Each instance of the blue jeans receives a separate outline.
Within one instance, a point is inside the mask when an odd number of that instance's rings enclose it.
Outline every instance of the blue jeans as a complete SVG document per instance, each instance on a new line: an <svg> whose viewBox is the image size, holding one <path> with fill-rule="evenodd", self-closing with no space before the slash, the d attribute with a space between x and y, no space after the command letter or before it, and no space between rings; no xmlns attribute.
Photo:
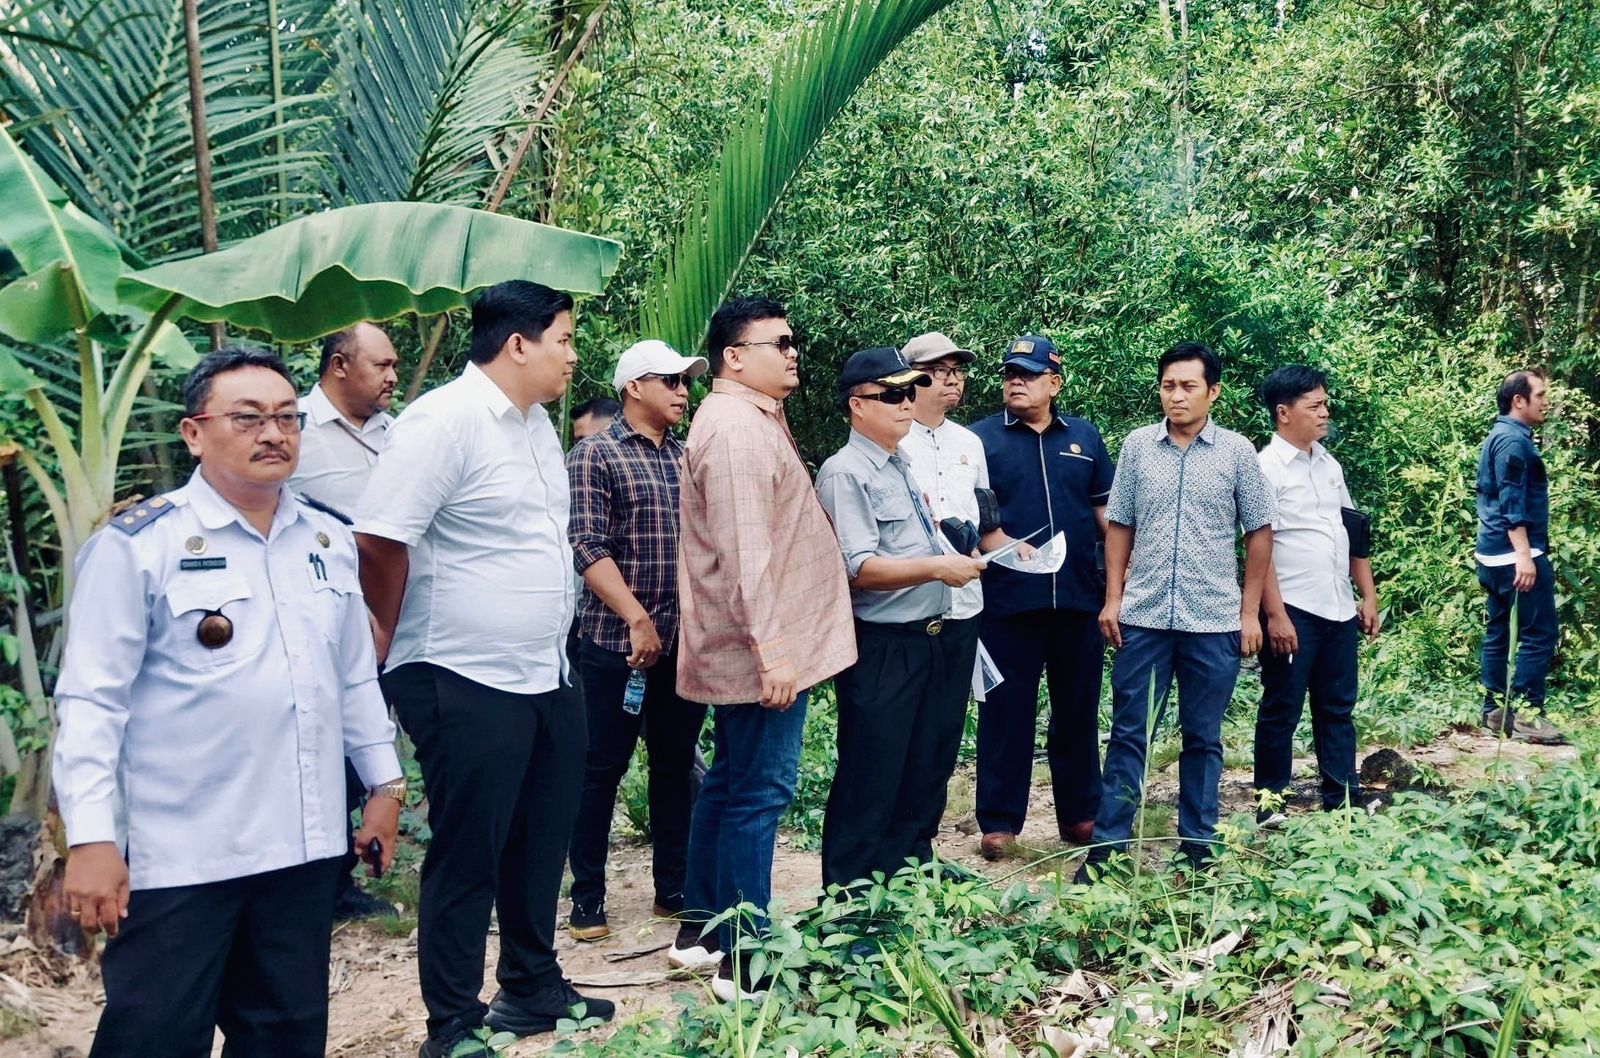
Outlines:
<svg viewBox="0 0 1600 1058"><path fill-rule="evenodd" d="M1480 680L1488 693L1484 712L1495 707L1495 700L1505 695L1507 688L1512 608L1515 603L1518 632L1518 645L1514 674L1510 680L1511 694L1535 707L1543 707L1546 694L1546 681L1560 633L1555 597L1553 569L1546 555L1535 558L1536 584L1527 592L1517 592L1514 587L1515 566L1478 567L1479 580L1487 592L1487 614L1486 631L1481 650Z"/></svg>
<svg viewBox="0 0 1600 1058"><path fill-rule="evenodd" d="M1156 718L1149 731L1158 729L1166 711L1168 693L1175 674L1178 686L1182 749L1179 764L1178 832L1183 852L1193 860L1209 854L1218 814L1218 789L1222 767L1221 722L1236 683L1239 667L1240 632L1202 633L1150 629L1122 624L1123 645L1116 653L1112 671L1113 711L1110 739L1105 756L1103 796L1095 825L1095 841L1111 843L1094 848L1089 859L1099 862L1130 839L1141 798L1148 745L1147 720L1153 675Z"/></svg>
<svg viewBox="0 0 1600 1058"><path fill-rule="evenodd" d="M771 897L771 868L779 820L792 800L795 787L808 694L802 691L790 708L781 712L753 704L714 707L714 756L694 808L687 849L688 861L684 893L686 917L710 918L744 902L755 906L760 913L755 920L725 922L718 928L723 951L732 951L737 926L747 933L762 931Z"/></svg>

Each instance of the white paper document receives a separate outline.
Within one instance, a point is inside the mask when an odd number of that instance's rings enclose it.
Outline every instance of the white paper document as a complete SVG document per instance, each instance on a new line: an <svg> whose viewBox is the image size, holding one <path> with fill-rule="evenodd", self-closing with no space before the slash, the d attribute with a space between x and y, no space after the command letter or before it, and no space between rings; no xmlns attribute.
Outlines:
<svg viewBox="0 0 1600 1058"><path fill-rule="evenodd" d="M977 702L985 702L987 693L1003 682L1003 677L981 641L978 642L972 681L972 695Z"/></svg>
<svg viewBox="0 0 1600 1058"><path fill-rule="evenodd" d="M1019 572L1037 574L1052 574L1060 570L1064 564L1067 548L1063 533L1058 533L1026 558L1019 557L1015 552L1003 548L996 551L990 561L999 565Z"/></svg>

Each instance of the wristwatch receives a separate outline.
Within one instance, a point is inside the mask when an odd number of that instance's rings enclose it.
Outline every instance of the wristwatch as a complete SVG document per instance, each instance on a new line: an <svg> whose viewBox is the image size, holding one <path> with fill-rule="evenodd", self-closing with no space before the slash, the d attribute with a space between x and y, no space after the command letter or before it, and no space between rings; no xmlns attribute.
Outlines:
<svg viewBox="0 0 1600 1058"><path fill-rule="evenodd" d="M407 792L407 784L404 778L398 778L373 787L368 790L369 797L377 797L381 796L392 798L404 806Z"/></svg>

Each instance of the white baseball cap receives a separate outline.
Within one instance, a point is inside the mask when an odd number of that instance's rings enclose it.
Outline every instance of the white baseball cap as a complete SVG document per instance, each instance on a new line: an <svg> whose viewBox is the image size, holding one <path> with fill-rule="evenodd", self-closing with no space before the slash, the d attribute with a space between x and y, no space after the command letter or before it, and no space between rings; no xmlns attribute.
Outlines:
<svg viewBox="0 0 1600 1058"><path fill-rule="evenodd" d="M683 357L662 340L649 339L637 342L625 350L618 359L613 378L614 389L620 394L627 383L646 375L683 373L693 378L708 371L709 363L704 357Z"/></svg>

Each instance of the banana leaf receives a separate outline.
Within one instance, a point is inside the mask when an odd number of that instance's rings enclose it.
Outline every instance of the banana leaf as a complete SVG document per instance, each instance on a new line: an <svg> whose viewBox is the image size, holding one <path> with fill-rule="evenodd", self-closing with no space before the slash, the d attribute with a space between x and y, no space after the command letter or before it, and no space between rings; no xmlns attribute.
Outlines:
<svg viewBox="0 0 1600 1058"><path fill-rule="evenodd" d="M31 341L54 336L116 307L115 282L124 267L121 251L112 232L69 202L65 193L22 150L4 127L0 127L0 224L0 243L6 246L26 275L4 288L0 306L0 329L16 338Z"/></svg>
<svg viewBox="0 0 1600 1058"><path fill-rule="evenodd" d="M293 221L209 255L170 262L122 276L117 292L126 301L152 313L178 297L172 316L266 332L281 342L309 341L365 320L381 321L408 313L433 315L466 305L474 292L507 279L526 279L576 293L598 293L618 263L622 246L614 241L477 210L437 204L388 202L344 207Z"/></svg>

